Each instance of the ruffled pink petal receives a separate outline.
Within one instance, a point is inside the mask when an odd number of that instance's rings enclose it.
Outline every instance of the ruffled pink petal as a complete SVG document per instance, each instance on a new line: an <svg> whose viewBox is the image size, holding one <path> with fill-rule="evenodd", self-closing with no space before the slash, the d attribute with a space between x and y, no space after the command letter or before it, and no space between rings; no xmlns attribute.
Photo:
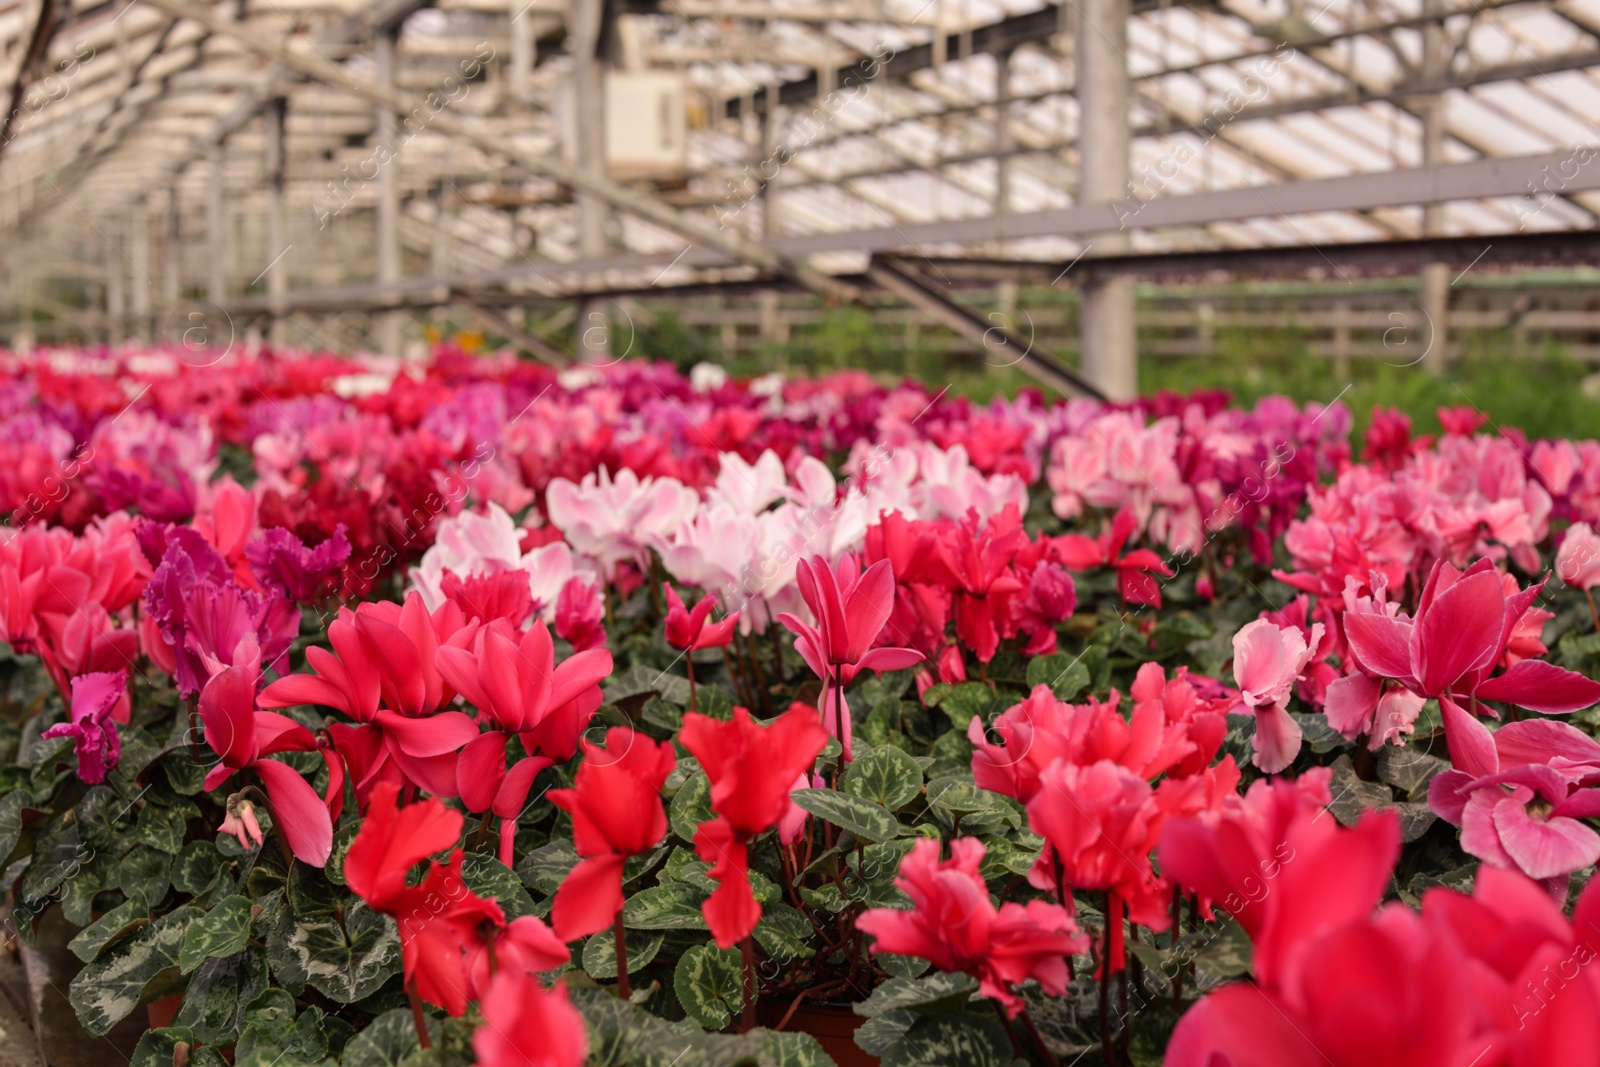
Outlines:
<svg viewBox="0 0 1600 1067"><path fill-rule="evenodd" d="M1519 868L1533 878L1544 879L1566 875L1600 861L1600 834L1574 819L1554 816L1546 820L1535 819L1523 804L1506 799L1495 805L1492 815L1493 824L1505 851Z"/></svg>

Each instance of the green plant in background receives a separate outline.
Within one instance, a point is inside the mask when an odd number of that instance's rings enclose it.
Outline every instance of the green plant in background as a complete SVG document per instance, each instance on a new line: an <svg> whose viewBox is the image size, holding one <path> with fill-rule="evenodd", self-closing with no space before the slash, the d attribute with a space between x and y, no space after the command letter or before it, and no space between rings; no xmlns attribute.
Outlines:
<svg viewBox="0 0 1600 1067"><path fill-rule="evenodd" d="M1552 341L1532 350L1511 330L1478 331L1458 340L1461 352L1441 376L1411 362L1417 355L1398 347L1388 358L1359 355L1340 361L1315 351L1312 328L1292 323L1272 328L1217 329L1208 355L1155 355L1151 350L1180 334L1150 325L1141 331L1140 381L1142 392L1224 389L1246 406L1267 395L1285 395L1299 402L1342 400L1354 414L1356 441L1365 430L1375 406L1398 408L1412 417L1418 433L1437 433L1440 407L1476 406L1498 426L1516 426L1530 437L1593 437L1600 426L1600 388L1592 395L1584 386L1595 373ZM712 329L686 324L675 310L652 307L649 321L631 316L631 356L664 360L684 371L699 362L717 363L736 376L753 376L773 371L802 376L856 368L886 378L911 377L982 404L1039 384L1016 365L1006 365L969 345L953 344L954 334L932 325L912 334L879 322L880 308L846 307L825 310L815 324L795 325L787 340L747 343L731 356ZM1062 339L1075 333L1075 294L1064 290L1029 290L1018 301L1040 317L1056 312L1054 332L1037 340L1038 348L1074 365L1078 356ZM569 323L548 337L556 345L570 348L575 332ZM985 315L988 302L964 295L960 298ZM489 347L506 340L489 334Z"/></svg>

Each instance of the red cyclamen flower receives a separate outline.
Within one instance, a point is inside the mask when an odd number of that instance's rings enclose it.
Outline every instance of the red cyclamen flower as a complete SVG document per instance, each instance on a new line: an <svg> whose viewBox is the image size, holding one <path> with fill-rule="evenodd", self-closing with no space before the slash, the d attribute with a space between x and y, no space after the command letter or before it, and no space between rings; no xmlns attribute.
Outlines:
<svg viewBox="0 0 1600 1067"><path fill-rule="evenodd" d="M765 726L753 722L747 709L734 707L732 720L720 721L692 712L685 714L679 740L696 758L711 782L711 806L719 818L700 824L694 839L699 857L713 865L709 875L720 883L702 909L716 942L726 949L749 935L762 913L748 879L748 842L777 825L790 808L790 788L802 772L809 770L828 740L813 708L794 707Z"/></svg>
<svg viewBox="0 0 1600 1067"><path fill-rule="evenodd" d="M623 905L622 878L626 858L648 851L663 839L668 823L659 792L676 764L676 755L670 742L657 742L624 726L609 729L604 750L584 739L582 743L585 758L576 775L575 788L550 791L550 802L572 815L575 848L583 859L569 872L556 893L552 915L555 929L563 941L571 941L608 928Z"/></svg>
<svg viewBox="0 0 1600 1067"><path fill-rule="evenodd" d="M613 662L610 651L600 648L577 652L558 665L554 661L554 644L542 619L525 635L500 619L479 629L470 649L454 643L437 651L439 673L480 711L480 717L491 729L470 739L459 755L456 790L471 812L493 811L502 821L501 860L511 865L516 820L538 771L575 755L579 737L603 699L599 683L610 674ZM508 771L505 765L507 746L512 734L519 734L527 755Z"/></svg>
<svg viewBox="0 0 1600 1067"><path fill-rule="evenodd" d="M348 765L357 796L364 808L376 781L388 781L420 787L437 796L455 797L457 751L479 735L476 725L464 713L442 710L456 696L435 665L437 652L444 644L469 644L480 627L467 619L453 602L446 602L430 615L417 592L411 592L402 606L389 602L364 602L353 611L343 607L327 631L333 651L314 646L306 650L307 661L316 673L286 675L265 688L261 696L262 707L275 708L307 703L333 708L355 720L356 724L336 723L329 729Z"/></svg>
<svg viewBox="0 0 1600 1067"><path fill-rule="evenodd" d="M1109 566L1117 570L1119 591L1122 598L1127 604L1141 604L1160 608L1162 604L1160 585L1152 575L1170 578L1174 573L1155 551L1148 549L1134 549L1122 555L1122 549L1138 526L1138 519L1133 511L1125 507L1114 516L1111 529L1095 539L1079 534L1069 534L1055 539L1054 548L1061 560L1069 569L1082 571L1097 566Z"/></svg>
<svg viewBox="0 0 1600 1067"><path fill-rule="evenodd" d="M507 970L496 975L482 1001L484 1022L474 1034L472 1041L478 1067L582 1067L588 1053L587 1031L583 1017L571 1004L565 987L560 981L547 991L533 975Z"/></svg>
<svg viewBox="0 0 1600 1067"><path fill-rule="evenodd" d="M463 850L454 848L447 863L433 862L419 886L408 886L407 875L417 863L456 844L464 818L432 798L401 808L398 803L398 785L384 781L374 787L366 817L345 858L346 884L374 910L393 916L398 924L406 983L422 998L458 1016L464 1013L469 996L482 996L490 982L488 959L492 950L503 972L552 970L568 960L567 950L540 920L527 915L509 924L496 901L480 898L468 888L461 873Z"/></svg>

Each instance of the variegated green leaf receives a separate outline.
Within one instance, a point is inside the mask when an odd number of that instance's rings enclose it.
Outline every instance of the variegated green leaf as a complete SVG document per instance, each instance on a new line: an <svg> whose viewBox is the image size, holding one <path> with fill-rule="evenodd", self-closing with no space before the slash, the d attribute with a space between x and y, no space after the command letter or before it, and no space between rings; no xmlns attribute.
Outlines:
<svg viewBox="0 0 1600 1067"><path fill-rule="evenodd" d="M260 949L249 948L228 956L207 958L195 972L174 1023L191 1028L200 1040L215 1045L230 1043L240 1034L245 1007L268 987L268 965Z"/></svg>
<svg viewBox="0 0 1600 1067"><path fill-rule="evenodd" d="M849 831L868 841L881 842L893 840L899 832L900 824L888 810L874 801L830 789L797 789L791 795L793 802L811 814Z"/></svg>
<svg viewBox="0 0 1600 1067"><path fill-rule="evenodd" d="M252 902L246 897L234 895L223 899L201 918L192 923L185 933L179 955L179 964L183 974L191 973L208 958L230 956L244 949L249 939Z"/></svg>
<svg viewBox="0 0 1600 1067"><path fill-rule="evenodd" d="M589 938L584 947L582 955L583 970L595 979L614 980L617 976L614 932L607 929ZM640 970L654 960L664 941L663 934L646 931L627 931L624 940L627 956L628 973L632 974Z"/></svg>
<svg viewBox="0 0 1600 1067"><path fill-rule="evenodd" d="M720 1030L736 1015L742 1011L743 993L740 954L736 949L719 949L716 945L708 943L689 948L680 959L674 973L673 987L680 1004L688 1015L708 1030Z"/></svg>
<svg viewBox="0 0 1600 1067"><path fill-rule="evenodd" d="M87 964L71 982L67 996L86 1031L93 1037L103 1036L144 1002L166 993L181 984L177 960L185 928L202 914L198 909L185 906L164 916Z"/></svg>

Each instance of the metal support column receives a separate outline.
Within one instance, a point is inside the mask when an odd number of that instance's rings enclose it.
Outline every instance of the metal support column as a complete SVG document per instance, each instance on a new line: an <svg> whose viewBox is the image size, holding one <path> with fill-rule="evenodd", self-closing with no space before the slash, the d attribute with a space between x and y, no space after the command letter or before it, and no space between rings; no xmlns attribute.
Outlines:
<svg viewBox="0 0 1600 1067"><path fill-rule="evenodd" d="M375 218L375 253L377 281L381 284L397 283L401 276L400 250L398 237L400 202L397 168L398 121L394 109L386 104L378 104L375 110L375 149L378 153L378 182ZM374 46L378 84L384 91L392 91L395 86L397 31L384 31L375 38ZM383 312L378 315L375 345L384 355L400 355L402 318L399 312Z"/></svg>
<svg viewBox="0 0 1600 1067"><path fill-rule="evenodd" d="M537 59L537 46L534 18L529 9L531 5L524 0L510 0L509 5L511 16L509 31L510 38L509 84L512 97L520 103L529 104L535 100L533 77Z"/></svg>
<svg viewBox="0 0 1600 1067"><path fill-rule="evenodd" d="M289 249L285 200L285 153L284 146L287 100L279 97L268 102L263 111L265 142L265 159L267 206L266 217L266 252L271 258L266 269L268 294L271 307L269 338L274 347L287 343L285 305L288 289L288 266L286 256Z"/></svg>
<svg viewBox="0 0 1600 1067"><path fill-rule="evenodd" d="M995 138L996 172L995 212L998 217L1011 212L1010 157L1015 147L1015 140L1009 117L1011 98L1012 50L1007 50L996 54L996 134Z"/></svg>
<svg viewBox="0 0 1600 1067"><path fill-rule="evenodd" d="M132 317L132 336L141 342L149 340L151 327L152 286L153 288L150 231L150 215L147 201L141 199L135 206L132 213L129 249L133 275L130 281L130 301Z"/></svg>
<svg viewBox="0 0 1600 1067"><path fill-rule="evenodd" d="M224 198L224 150L220 144L213 147L209 155L206 207L207 227L207 258L208 297L211 303L221 307L227 300L227 273L226 208Z"/></svg>
<svg viewBox="0 0 1600 1067"><path fill-rule="evenodd" d="M765 108L762 115L762 159L757 177L761 180L762 235L769 238L779 235L777 195L777 185L782 169L780 139L783 119L780 109L779 86L775 82L765 88Z"/></svg>
<svg viewBox="0 0 1600 1067"><path fill-rule="evenodd" d="M604 77L597 52L602 16L600 0L571 0L568 42L573 57L573 91L576 120L576 152L578 166L590 177L605 176ZM599 364L609 363L610 339L609 321L604 304L588 300L580 306L576 347L579 360ZM580 253L586 258L597 258L605 253L606 204L593 194L578 191Z"/></svg>
<svg viewBox="0 0 1600 1067"><path fill-rule="evenodd" d="M164 306L162 314L169 313L179 300L182 268L182 251L177 189L175 184L168 187L163 210L162 258L163 272L161 300Z"/></svg>
<svg viewBox="0 0 1600 1067"><path fill-rule="evenodd" d="M1127 197L1130 147L1128 120L1127 22L1130 14L1129 0L1079 0L1076 33L1076 92L1081 114L1079 202L1090 204L1117 201ZM1137 394L1137 365L1134 280L1130 277L1098 277L1082 286L1080 316L1080 360L1084 377L1112 399L1130 399ZM1093 238L1095 255L1123 252L1127 247L1127 234L1118 231Z"/></svg>
<svg viewBox="0 0 1600 1067"><path fill-rule="evenodd" d="M1421 326L1425 368L1434 373L1443 372L1448 360L1449 268L1440 262L1423 266L1420 276L1420 305L1424 320ZM1436 94L1419 101L1422 124L1422 164L1426 166L1444 163L1445 119L1445 102L1443 94ZM1423 27L1423 78L1435 83L1444 75L1444 30L1442 22L1430 22ZM1423 232L1425 236L1442 236L1444 231L1444 204L1434 202L1423 207ZM1426 8L1430 13L1438 9L1438 0L1426 0Z"/></svg>
<svg viewBox="0 0 1600 1067"><path fill-rule="evenodd" d="M126 280L127 266L119 247L127 241L119 223L113 223L108 226L107 240L103 252L105 271L104 293L107 341L114 343L121 340L124 327Z"/></svg>

